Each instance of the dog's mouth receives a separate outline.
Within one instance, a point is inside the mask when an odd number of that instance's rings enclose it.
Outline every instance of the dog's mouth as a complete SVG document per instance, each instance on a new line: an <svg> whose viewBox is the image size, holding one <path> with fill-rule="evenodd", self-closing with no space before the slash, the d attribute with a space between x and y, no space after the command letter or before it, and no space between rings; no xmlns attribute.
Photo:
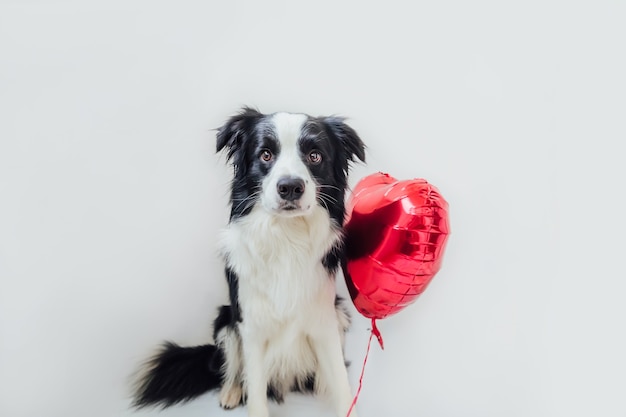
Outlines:
<svg viewBox="0 0 626 417"><path fill-rule="evenodd" d="M281 203L280 202L278 209L282 211L292 211L297 210L301 208L300 205L295 203L295 202L286 201Z"/></svg>
<svg viewBox="0 0 626 417"><path fill-rule="evenodd" d="M282 217L294 217L306 215L310 213L311 206L304 206L298 201L281 201L275 206L274 211L275 214Z"/></svg>

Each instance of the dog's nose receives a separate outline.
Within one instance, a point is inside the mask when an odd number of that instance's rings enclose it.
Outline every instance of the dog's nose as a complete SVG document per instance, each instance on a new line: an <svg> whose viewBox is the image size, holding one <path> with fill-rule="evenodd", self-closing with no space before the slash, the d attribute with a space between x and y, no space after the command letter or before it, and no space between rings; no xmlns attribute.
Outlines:
<svg viewBox="0 0 626 417"><path fill-rule="evenodd" d="M303 195L305 188L305 184L303 180L298 178L290 178L281 178L277 183L277 190L280 197L285 200L290 201L294 201L299 199Z"/></svg>

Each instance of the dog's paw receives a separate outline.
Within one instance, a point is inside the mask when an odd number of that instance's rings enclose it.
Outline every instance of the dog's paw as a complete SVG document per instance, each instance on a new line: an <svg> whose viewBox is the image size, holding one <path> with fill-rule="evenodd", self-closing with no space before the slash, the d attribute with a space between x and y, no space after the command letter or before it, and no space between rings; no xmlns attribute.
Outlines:
<svg viewBox="0 0 626 417"><path fill-rule="evenodd" d="M220 400L220 406L225 409L232 409L238 407L242 402L242 389L240 385L237 385L229 387L223 387L220 392L219 396Z"/></svg>

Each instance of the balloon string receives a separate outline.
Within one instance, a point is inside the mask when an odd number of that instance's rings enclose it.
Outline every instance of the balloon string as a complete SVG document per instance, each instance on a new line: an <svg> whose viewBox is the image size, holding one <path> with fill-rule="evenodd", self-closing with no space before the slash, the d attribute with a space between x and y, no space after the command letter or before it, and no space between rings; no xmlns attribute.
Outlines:
<svg viewBox="0 0 626 417"><path fill-rule="evenodd" d="M380 346L383 351L384 349L384 345L381 333L380 332L377 327L375 319L372 319L372 334L376 336Z"/></svg>
<svg viewBox="0 0 626 417"><path fill-rule="evenodd" d="M372 319L372 327L367 346L366 353L363 363L359 379L359 385L350 407L347 413L346 417L349 417L353 409L356 404L361 391L365 368L368 358L370 352L371 344L373 337L376 336L379 343L382 349L384 349L383 344L383 340L379 330L376 325L375 319Z"/></svg>

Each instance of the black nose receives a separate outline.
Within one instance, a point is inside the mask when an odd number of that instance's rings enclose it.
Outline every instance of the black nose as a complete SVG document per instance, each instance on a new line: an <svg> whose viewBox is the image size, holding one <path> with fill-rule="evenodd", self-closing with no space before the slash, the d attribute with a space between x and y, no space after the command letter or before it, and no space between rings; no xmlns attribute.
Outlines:
<svg viewBox="0 0 626 417"><path fill-rule="evenodd" d="M303 195L305 187L304 180L297 178L281 178L277 183L277 190L280 197L285 200L290 201L294 201L299 199Z"/></svg>

